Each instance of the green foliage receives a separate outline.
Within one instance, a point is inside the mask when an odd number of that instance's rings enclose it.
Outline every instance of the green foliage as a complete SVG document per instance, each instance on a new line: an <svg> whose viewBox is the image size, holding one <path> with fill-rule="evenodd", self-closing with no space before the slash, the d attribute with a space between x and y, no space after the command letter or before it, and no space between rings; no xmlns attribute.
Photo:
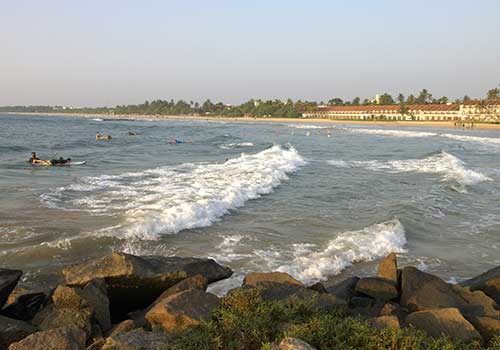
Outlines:
<svg viewBox="0 0 500 350"><path fill-rule="evenodd" d="M433 339L414 329L392 330L393 329L376 330L363 320L346 316L339 311L322 311L315 308L313 302L302 302L294 300L286 302L263 302L256 290L239 290L226 297L215 313L212 320L201 325L172 335L172 342L167 349L182 350L270 350L273 343L278 342L286 336L296 337L309 343L319 350L335 349L384 350L468 350L481 349L479 344L462 344L454 343L445 338ZM491 343L489 350L500 350L500 338Z"/></svg>

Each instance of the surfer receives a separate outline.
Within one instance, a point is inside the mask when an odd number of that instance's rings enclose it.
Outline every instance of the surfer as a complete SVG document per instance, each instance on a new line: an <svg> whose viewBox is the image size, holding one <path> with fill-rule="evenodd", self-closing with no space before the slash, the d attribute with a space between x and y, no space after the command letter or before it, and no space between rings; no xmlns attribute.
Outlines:
<svg viewBox="0 0 500 350"><path fill-rule="evenodd" d="M132 131L128 131L128 136L136 136L137 134L136 133Z"/></svg>
<svg viewBox="0 0 500 350"><path fill-rule="evenodd" d="M175 139L171 140L169 140L168 143L171 144L182 144L187 143L192 144L192 141L190 140L186 141Z"/></svg>
<svg viewBox="0 0 500 350"><path fill-rule="evenodd" d="M37 157L36 152L32 152L29 161L29 163L35 165L37 164L46 166L61 165L67 165L71 162L71 158L69 158L65 159L61 157L58 159L46 160L42 160Z"/></svg>
<svg viewBox="0 0 500 350"><path fill-rule="evenodd" d="M97 132L96 133L96 140L110 140L112 137L109 135L101 135L99 131Z"/></svg>

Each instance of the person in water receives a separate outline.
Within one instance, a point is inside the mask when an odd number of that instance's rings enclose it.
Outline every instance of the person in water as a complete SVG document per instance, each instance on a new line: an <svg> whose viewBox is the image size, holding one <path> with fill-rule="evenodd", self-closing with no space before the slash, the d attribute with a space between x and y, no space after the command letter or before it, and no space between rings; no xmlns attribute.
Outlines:
<svg viewBox="0 0 500 350"><path fill-rule="evenodd" d="M110 140L112 137L109 135L101 135L99 131L97 132L96 133L96 140Z"/></svg>
<svg viewBox="0 0 500 350"><path fill-rule="evenodd" d="M169 144L182 144L187 143L192 144L192 141L190 140L186 141L175 139L168 141Z"/></svg>
<svg viewBox="0 0 500 350"><path fill-rule="evenodd" d="M136 132L130 131L128 131L128 136L136 136L137 135Z"/></svg>
<svg viewBox="0 0 500 350"><path fill-rule="evenodd" d="M32 152L31 154L31 158L29 159L29 163L33 165L37 164L47 166L61 165L71 163L71 158L69 158L65 159L61 157L58 159L46 160L42 160L37 157L36 152Z"/></svg>

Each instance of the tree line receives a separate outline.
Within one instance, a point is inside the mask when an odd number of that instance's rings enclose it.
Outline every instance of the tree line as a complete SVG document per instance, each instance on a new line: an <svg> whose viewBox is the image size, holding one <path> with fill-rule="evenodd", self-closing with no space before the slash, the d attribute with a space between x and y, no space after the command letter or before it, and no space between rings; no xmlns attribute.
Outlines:
<svg viewBox="0 0 500 350"><path fill-rule="evenodd" d="M270 100L252 99L239 105L230 105L219 102L212 102L209 98L202 103L180 100L164 100L160 99L133 105L118 105L114 107L94 107L70 108L59 106L8 106L0 107L0 112L43 113L75 113L98 114L121 114L128 115L132 114L151 115L179 115L202 116L251 117L284 117L293 118L300 117L302 113L315 110L319 105L338 106L385 105L398 105L404 115L408 105L417 104L445 104L451 101L445 96L435 98L427 89L423 89L416 95L411 94L406 97L400 93L395 99L390 93L384 93L376 99L371 99L356 97L351 101L345 101L339 97L333 98L326 102L306 101L289 99L282 101L278 99ZM493 88L487 92L486 99L500 99L500 88ZM462 103L470 99L467 95L461 99L457 99L453 103Z"/></svg>

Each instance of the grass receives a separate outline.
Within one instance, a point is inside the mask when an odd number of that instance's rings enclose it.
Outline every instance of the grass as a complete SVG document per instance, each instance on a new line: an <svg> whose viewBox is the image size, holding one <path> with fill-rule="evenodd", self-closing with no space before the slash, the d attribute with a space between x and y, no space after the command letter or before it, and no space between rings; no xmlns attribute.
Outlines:
<svg viewBox="0 0 500 350"><path fill-rule="evenodd" d="M376 330L369 326L367 322L357 318L348 317L341 311L323 311L316 308L314 302L301 302L293 299L286 303L281 302L263 302L256 291L237 291L224 299L222 305L217 309L212 320L201 325L172 335L172 342L167 349L181 350L271 350L273 342L279 342L283 337L288 336L299 338L307 342L319 350L333 349L338 350L377 350L381 349L394 350L473 350L477 349L500 350L500 336L492 341L488 348L483 348L477 343L467 344L455 343L445 337L434 339L415 329L391 330L393 329Z"/></svg>

